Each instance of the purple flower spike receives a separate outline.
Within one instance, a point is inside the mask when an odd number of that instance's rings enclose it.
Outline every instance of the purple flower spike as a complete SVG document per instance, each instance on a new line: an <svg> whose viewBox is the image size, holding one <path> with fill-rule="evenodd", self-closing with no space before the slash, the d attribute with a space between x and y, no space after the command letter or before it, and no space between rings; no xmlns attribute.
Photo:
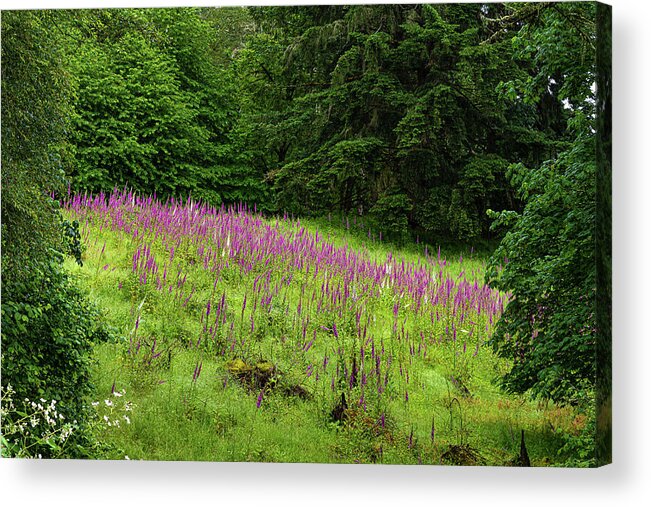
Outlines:
<svg viewBox="0 0 651 507"><path fill-rule="evenodd" d="M202 362L201 362L196 365L193 375L193 382L196 382L198 379L200 375L202 366Z"/></svg>

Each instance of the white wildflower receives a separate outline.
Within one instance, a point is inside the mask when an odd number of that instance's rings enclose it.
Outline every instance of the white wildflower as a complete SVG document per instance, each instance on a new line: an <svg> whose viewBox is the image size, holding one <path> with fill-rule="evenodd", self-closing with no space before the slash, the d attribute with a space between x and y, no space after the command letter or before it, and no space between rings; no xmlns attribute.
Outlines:
<svg viewBox="0 0 651 507"><path fill-rule="evenodd" d="M72 426L71 428L68 424L66 427L64 427L60 436L60 441L63 442L72 434Z"/></svg>

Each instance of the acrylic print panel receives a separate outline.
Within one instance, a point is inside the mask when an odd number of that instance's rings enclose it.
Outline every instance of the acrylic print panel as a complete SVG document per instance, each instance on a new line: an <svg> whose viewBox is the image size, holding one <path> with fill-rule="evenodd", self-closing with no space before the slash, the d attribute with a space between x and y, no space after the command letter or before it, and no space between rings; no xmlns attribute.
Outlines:
<svg viewBox="0 0 651 507"><path fill-rule="evenodd" d="M596 466L610 462L610 215L611 105L610 8L594 2L562 3L384 5L5 11L2 17L2 223L2 455L6 457L508 466Z"/></svg>

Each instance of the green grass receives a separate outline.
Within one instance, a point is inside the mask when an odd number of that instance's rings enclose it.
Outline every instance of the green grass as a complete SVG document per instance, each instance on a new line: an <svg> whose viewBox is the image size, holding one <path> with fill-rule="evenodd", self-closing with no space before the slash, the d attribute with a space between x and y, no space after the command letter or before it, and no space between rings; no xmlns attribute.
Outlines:
<svg viewBox="0 0 651 507"><path fill-rule="evenodd" d="M395 357L410 364L409 384L394 372L386 396L374 398L372 393L367 395L368 411L356 406L359 386L348 389L350 416L346 423L333 422L331 414L339 399L340 385L333 391L326 380L304 375L309 364L318 365L326 352L336 362L334 336L322 331L310 352L297 356L291 335L296 325L293 311L283 312L282 305L257 327L246 343L221 352L193 345L203 329L199 317L206 307L192 302L185 306L171 294L139 283L130 266L136 242L120 234L91 225L82 269L69 262L68 267L88 290L91 299L104 310L104 318L114 329L114 340L95 346L93 380L99 400L110 399L112 389L125 390L125 397L135 405L129 415L131 422L118 427L97 423L95 436L110 447L105 457L158 460L439 464L454 463L455 445L471 449L476 460L461 459L460 464L508 465L520 452L520 431L525 430L527 447L533 465L560 465L566 457L558 454L565 433L577 432L582 422L572 410L501 393L494 380L510 366L482 345L487 336L476 337L480 344L474 357L475 342L470 342L468 352L462 355L458 345L446 340L428 349L427 357L410 357L392 337L393 318L390 299L374 302L372 331L390 347L396 347ZM195 289L194 301L206 301L227 288L231 315L239 312L248 281L234 270L225 270L215 292L213 280L188 249L178 253ZM367 250L372 260L383 261L389 252L386 244L368 240L363 234L339 228L330 222L301 220L301 225L311 232L317 230L336 244ZM278 388L267 388L258 409L259 389L248 386L228 368L232 358L243 358L251 365L263 359L276 365ZM460 265L457 250L448 260L447 273L482 282L485 257L466 254ZM422 245L392 251L407 262L423 262ZM286 305L295 309L298 289L289 287L285 293ZM359 345L349 334L339 344L349 350ZM245 334L246 315L234 333ZM304 398L288 391L300 388L309 395ZM192 380L198 364L202 364L200 376ZM453 384L451 377L459 378L463 386ZM133 346L139 339L140 346L136 354ZM405 402L405 390L409 391L409 402Z"/></svg>

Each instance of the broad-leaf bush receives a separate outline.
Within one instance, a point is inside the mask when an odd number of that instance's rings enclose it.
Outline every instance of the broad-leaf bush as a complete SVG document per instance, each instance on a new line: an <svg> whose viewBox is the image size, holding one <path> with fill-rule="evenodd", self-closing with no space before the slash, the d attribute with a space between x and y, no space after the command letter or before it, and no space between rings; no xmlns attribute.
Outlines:
<svg viewBox="0 0 651 507"><path fill-rule="evenodd" d="M2 386L11 384L18 400L43 398L58 401L58 411L65 415L67 421L77 420L83 430L74 435L77 444L86 445L83 429L88 415L87 411L88 397L92 391L89 380L90 352L95 339L102 339L105 335L98 310L89 302L64 270L60 262L54 260L29 266L31 277L4 286L2 310ZM47 448L38 451L45 456L50 456ZM74 456L76 450L74 446L67 447ZM13 421L3 419L3 427Z"/></svg>

